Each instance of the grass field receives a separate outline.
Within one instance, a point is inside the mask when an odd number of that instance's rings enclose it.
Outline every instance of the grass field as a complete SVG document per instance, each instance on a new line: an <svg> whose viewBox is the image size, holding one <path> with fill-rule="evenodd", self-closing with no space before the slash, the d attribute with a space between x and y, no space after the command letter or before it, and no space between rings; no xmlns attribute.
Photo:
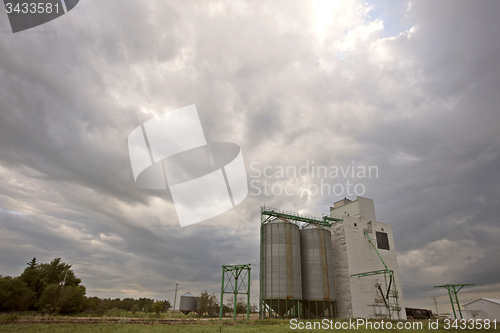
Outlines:
<svg viewBox="0 0 500 333"><path fill-rule="evenodd" d="M0 325L0 332L24 332L30 333L39 332L56 333L75 332L79 333L114 332L136 333L145 332L170 332L174 333L181 332L214 332L291 332L295 331L306 332L328 331L345 332L355 331L358 332L404 332L437 333L458 331L463 332L496 332L500 330L488 329L444 329L441 324L439 329L427 329L427 321L422 321L424 329L409 329L405 330L389 329L363 329L352 330L346 329L334 330L318 329L314 330L310 329L291 329L289 321L279 320L269 320L264 323L261 321L243 321L234 323L231 321L224 322L214 321L209 321L202 323L192 323L188 322L165 325L160 324L152 325L119 323L103 324L23 324L21 323Z"/></svg>

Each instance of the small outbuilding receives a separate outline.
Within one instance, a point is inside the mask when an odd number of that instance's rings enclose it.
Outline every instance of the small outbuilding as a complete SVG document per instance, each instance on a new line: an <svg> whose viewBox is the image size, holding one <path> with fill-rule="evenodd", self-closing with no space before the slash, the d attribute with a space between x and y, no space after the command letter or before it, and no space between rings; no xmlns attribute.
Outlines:
<svg viewBox="0 0 500 333"><path fill-rule="evenodd" d="M500 299L484 298L480 298L470 302L463 305L464 311L463 310L464 319L482 319L497 320L497 322L500 322Z"/></svg>

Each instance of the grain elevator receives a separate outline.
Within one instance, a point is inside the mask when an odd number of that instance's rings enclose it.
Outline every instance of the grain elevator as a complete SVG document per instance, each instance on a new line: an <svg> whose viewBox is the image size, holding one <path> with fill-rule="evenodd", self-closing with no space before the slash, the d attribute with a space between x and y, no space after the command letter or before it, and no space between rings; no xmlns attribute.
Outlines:
<svg viewBox="0 0 500 333"><path fill-rule="evenodd" d="M406 319L396 254L391 226L376 220L373 200L359 196L353 201L346 198L334 203L329 216L317 217L261 206L260 288L260 296L259 309L261 318L292 316L302 318L343 318Z"/></svg>

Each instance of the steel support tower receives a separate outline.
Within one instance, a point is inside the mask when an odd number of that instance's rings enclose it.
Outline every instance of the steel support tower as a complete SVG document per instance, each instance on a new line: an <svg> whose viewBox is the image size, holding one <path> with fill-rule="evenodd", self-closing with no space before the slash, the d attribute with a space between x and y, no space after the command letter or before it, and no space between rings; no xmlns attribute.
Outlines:
<svg viewBox="0 0 500 333"><path fill-rule="evenodd" d="M455 309L454 304L456 304L460 315L460 319L463 319L462 311L461 310L458 297L458 293L463 287L468 286L473 286L476 284L445 284L447 285L435 286L435 288L446 288L448 291L452 308L455 320L456 319L458 319L456 313Z"/></svg>
<svg viewBox="0 0 500 333"><path fill-rule="evenodd" d="M246 264L242 265L223 265L222 268L221 299L220 302L220 320L222 320L223 314L223 298L224 294L233 294L234 299L233 310L233 320L237 319L236 318L237 312L237 295L242 294L247 295L247 320L249 319L250 303L250 270L251 272L250 264ZM225 278L227 275L227 282L225 285Z"/></svg>

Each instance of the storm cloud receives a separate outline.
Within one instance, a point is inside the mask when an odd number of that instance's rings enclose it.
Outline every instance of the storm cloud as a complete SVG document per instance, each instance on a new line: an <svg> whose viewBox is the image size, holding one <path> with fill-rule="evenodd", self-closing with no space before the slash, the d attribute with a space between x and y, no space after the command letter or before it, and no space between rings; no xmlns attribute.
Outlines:
<svg viewBox="0 0 500 333"><path fill-rule="evenodd" d="M18 275L34 255L41 263L59 257L71 265L91 296L110 297L141 296L172 300L176 282L182 292L219 292L222 264L252 263L252 290L258 286L260 205L265 205L315 215L327 214L334 201L354 194L318 195L307 190L295 195L251 195L230 212L181 229L169 191L142 190L134 183L126 141L131 131L154 116L195 103L208 141L237 143L241 148L250 179L281 186L298 181L303 185L320 182L318 177L267 178L254 171L269 166L302 166L308 163L327 166L377 166L378 177L347 180L364 185L364 196L374 199L377 219L393 226L406 305L431 308L430 296L438 295L443 311L447 307L445 291L434 290L433 285L451 283L476 283L461 292L461 300L483 297L500 298L500 195L500 129L499 1L400 1L390 6L378 2L348 1L277 2L233 1L147 2L86 0L57 20L12 35L6 12L0 12L0 275ZM329 184L345 183L346 179L328 179ZM252 302L257 303L258 293L253 292Z"/></svg>

